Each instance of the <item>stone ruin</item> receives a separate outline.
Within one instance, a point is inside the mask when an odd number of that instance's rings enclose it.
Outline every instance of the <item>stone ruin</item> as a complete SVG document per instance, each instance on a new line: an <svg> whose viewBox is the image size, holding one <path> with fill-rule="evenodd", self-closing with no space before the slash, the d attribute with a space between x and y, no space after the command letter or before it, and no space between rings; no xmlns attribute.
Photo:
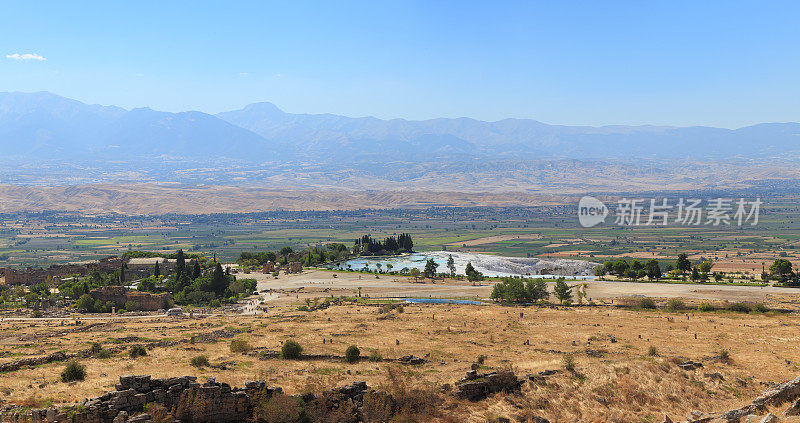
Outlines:
<svg viewBox="0 0 800 423"><path fill-rule="evenodd" d="M157 409L164 413L159 419L166 418L170 421L208 423L224 423L253 421L254 409L260 400L268 400L275 395L282 394L282 388L270 387L263 381L248 381L243 388L235 388L225 383L217 383L213 378L202 384L198 383L195 377L190 376L156 379L146 376L122 376L115 390L96 398L84 400L79 406L59 410L52 408L34 410L6 408L0 411L0 421L11 423L55 422L62 423L102 423L151 422L157 417L149 411ZM353 410L358 410L368 389L366 382L356 382L327 392L318 398L311 394L295 396L307 404L322 404L327 407L337 407L342 404L351 404Z"/></svg>
<svg viewBox="0 0 800 423"><path fill-rule="evenodd" d="M90 291L90 295L95 299L104 303L109 301L115 304L118 309L125 308L125 304L130 301L138 303L138 310L147 311L152 311L170 308L174 302L170 293L152 293L130 290L122 286L104 286Z"/></svg>

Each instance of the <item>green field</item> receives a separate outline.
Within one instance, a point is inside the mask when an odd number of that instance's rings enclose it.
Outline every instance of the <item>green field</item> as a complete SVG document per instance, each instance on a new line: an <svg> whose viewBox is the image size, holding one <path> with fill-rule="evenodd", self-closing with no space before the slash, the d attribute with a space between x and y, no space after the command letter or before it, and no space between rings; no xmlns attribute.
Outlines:
<svg viewBox="0 0 800 423"><path fill-rule="evenodd" d="M575 206L515 208L440 208L405 210L378 210L311 212L279 212L225 215L140 217L115 215L87 217L73 214L43 213L0 215L0 267L25 267L94 259L131 250L171 251L181 248L191 252L232 260L242 251L276 250L284 246L300 249L332 242L342 242L352 246L353 240L367 233L378 239L405 231L413 236L416 250L455 250L523 257L568 257L577 259L601 261L610 256L623 256L636 253L670 257L685 251L695 252L713 261L766 254L792 256L800 245L800 209L797 196L775 195L765 199L758 226L652 226L622 227L607 223L593 228L583 228L578 223ZM518 234L523 239L504 239L482 243L468 243L472 240Z"/></svg>

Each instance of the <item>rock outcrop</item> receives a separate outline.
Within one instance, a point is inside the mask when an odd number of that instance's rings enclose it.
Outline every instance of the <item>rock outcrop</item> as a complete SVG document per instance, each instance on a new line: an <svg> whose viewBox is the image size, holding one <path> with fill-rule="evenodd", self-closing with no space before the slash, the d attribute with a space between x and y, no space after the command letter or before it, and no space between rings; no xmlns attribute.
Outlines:
<svg viewBox="0 0 800 423"><path fill-rule="evenodd" d="M512 392L520 389L522 383L512 371L500 371L488 373L479 373L475 370L471 370L467 372L465 379L456 382L456 395L460 398L475 401L485 399L488 395L500 392Z"/></svg>
<svg viewBox="0 0 800 423"><path fill-rule="evenodd" d="M99 423L149 422L155 420L149 409L159 409L163 414L159 420L206 423L225 423L255 421L257 413L256 408L283 393L281 388L268 386L264 381L248 381L243 388L235 388L225 383L218 383L213 378L200 385L193 376L153 379L149 376L123 376L113 391L96 398L84 400L79 406L60 410L53 408L36 410L22 409L0 409L0 421L12 423L44 422ZM324 393L318 398L311 394L295 396L301 403L318 410L331 410L338 413L341 407L351 412L353 421L358 421L365 394L369 391L366 382L356 382ZM387 394L383 394L390 401L391 397Z"/></svg>

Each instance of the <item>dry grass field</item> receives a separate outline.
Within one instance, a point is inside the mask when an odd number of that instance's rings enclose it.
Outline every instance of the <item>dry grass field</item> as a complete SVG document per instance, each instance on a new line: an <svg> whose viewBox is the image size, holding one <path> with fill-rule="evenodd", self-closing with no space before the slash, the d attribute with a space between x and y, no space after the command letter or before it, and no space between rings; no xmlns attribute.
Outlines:
<svg viewBox="0 0 800 423"><path fill-rule="evenodd" d="M665 414L682 419L690 410L719 411L744 405L772 384L795 378L800 372L797 361L800 356L800 317L793 314L678 313L627 310L608 307L551 308L460 305L406 305L403 311L380 312L378 305L348 304L311 312L296 311L296 304L282 303L254 316L230 315L104 320L74 326L74 320L0 321L0 363L62 351L75 351L88 348L91 342L99 342L108 348L167 341L165 346L150 347L147 356L131 360L124 349L107 359L87 358L79 360L88 368L85 382L61 383L58 376L66 363L58 362L0 374L0 402L30 405L73 403L111 390L121 374L149 374L155 377L194 375L201 381L209 377L241 387L247 380L262 379L291 393L316 391L362 379L372 386L388 388L390 369L403 368L404 381L444 399L433 420L482 422L499 417L542 416L557 422L579 421L660 422ZM520 394L499 394L474 404L457 400L450 394L441 392L441 385L457 382L483 354L486 369L513 369L519 376L550 369L561 370L542 385L525 383ZM298 340L307 354L331 356L296 361L259 357L260 351L277 351L288 338ZM350 365L340 358L349 345L359 345L363 358L377 351L385 361L364 360ZM225 329L240 333L208 343L197 336ZM427 359L425 365L403 365L389 361L410 354ZM243 339L254 348L249 353L231 352L230 340ZM683 371L675 363L686 359L703 362L703 369ZM205 354L213 367L197 368L190 365L190 358ZM575 359L575 372L563 370L567 355ZM730 360L719 358L727 350Z"/></svg>

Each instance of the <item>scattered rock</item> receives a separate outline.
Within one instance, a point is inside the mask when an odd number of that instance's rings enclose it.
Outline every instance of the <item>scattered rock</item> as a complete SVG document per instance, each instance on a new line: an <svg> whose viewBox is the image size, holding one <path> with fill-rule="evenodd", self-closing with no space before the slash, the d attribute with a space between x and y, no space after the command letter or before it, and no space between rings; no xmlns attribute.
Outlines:
<svg viewBox="0 0 800 423"><path fill-rule="evenodd" d="M485 399L488 395L499 392L510 392L519 390L521 386L521 382L512 371L502 371L479 374L475 371L470 370L467 374L465 378L456 383L456 395L460 398L475 401Z"/></svg>
<svg viewBox="0 0 800 423"><path fill-rule="evenodd" d="M423 364L427 361L423 358L417 357L413 355L407 355L409 356L404 356L399 358L398 361L400 363L405 364L416 365Z"/></svg>
<svg viewBox="0 0 800 423"><path fill-rule="evenodd" d="M683 362L678 364L678 367L684 370L693 370L704 367L703 366L703 364L699 362L696 362L689 360Z"/></svg>

